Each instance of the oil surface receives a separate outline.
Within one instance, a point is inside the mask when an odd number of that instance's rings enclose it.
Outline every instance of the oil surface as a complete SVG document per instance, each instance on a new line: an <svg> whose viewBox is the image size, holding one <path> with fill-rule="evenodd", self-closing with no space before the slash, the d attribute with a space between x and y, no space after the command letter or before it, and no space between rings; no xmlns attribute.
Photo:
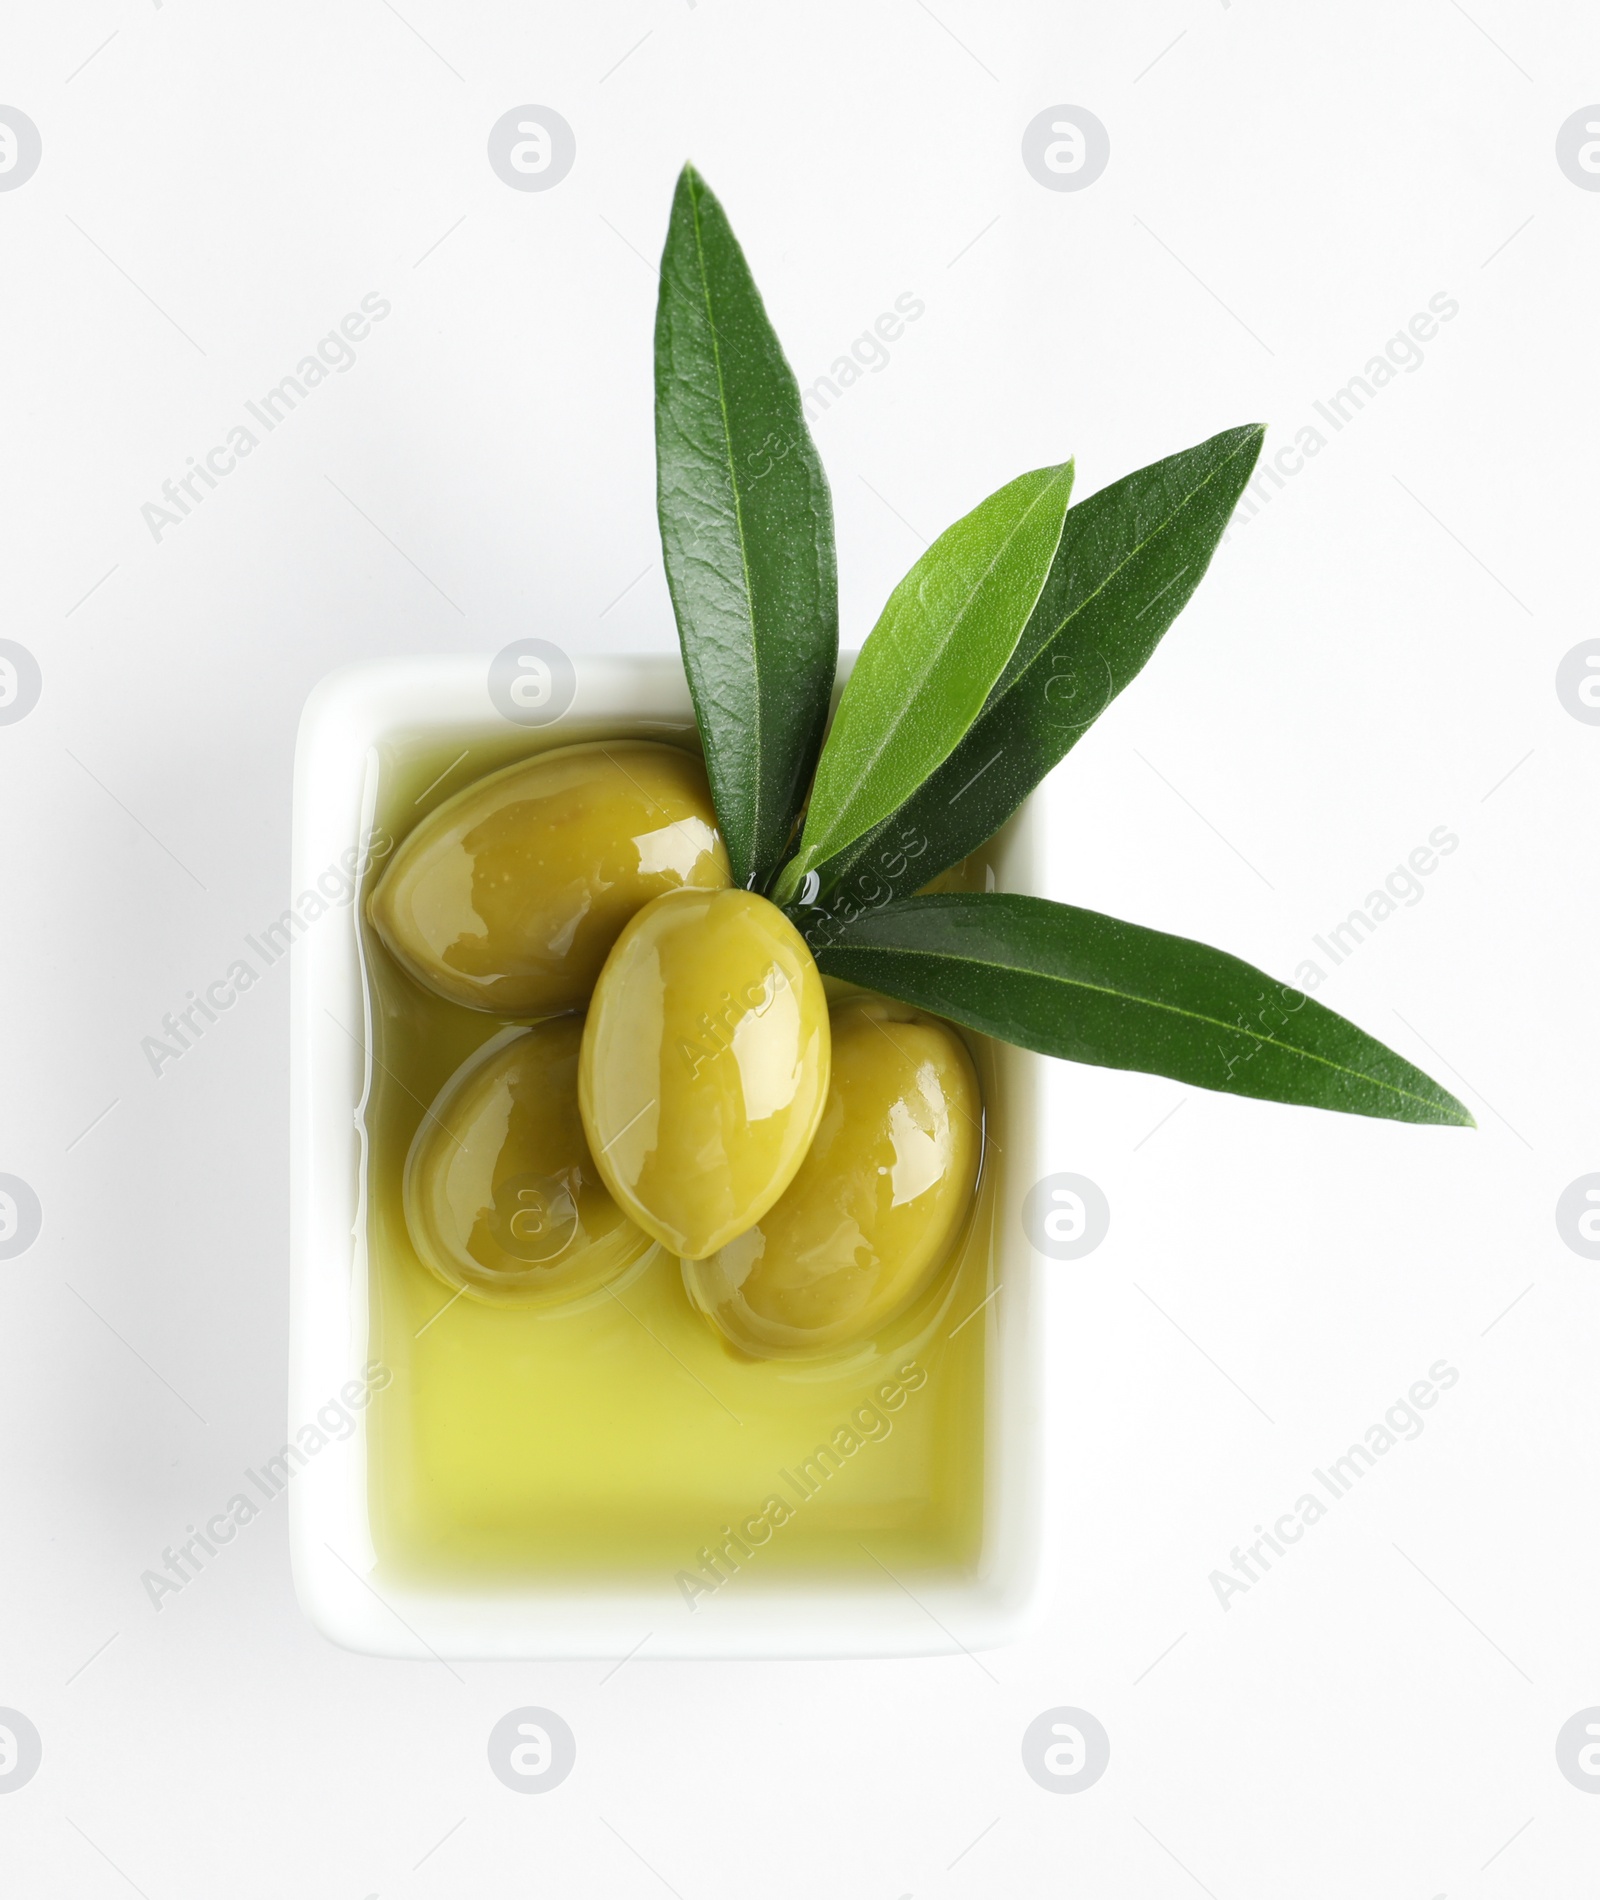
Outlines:
<svg viewBox="0 0 1600 1900"><path fill-rule="evenodd" d="M968 1573L977 1562L982 1526L985 1315L963 1326L989 1295L994 1171L986 1168L959 1258L915 1308L849 1355L811 1364L742 1359L689 1302L678 1261L656 1248L624 1279L571 1309L508 1309L453 1295L415 1256L400 1204L403 1163L426 1107L462 1060L503 1028L505 1020L448 1003L413 984L388 957L362 916L374 1059L365 1116L371 1348L393 1376L369 1412L369 1515L381 1573L471 1586L585 1579L671 1584L679 1575L716 1581L701 1559L727 1549L732 1528L740 1591L804 1577L843 1582L867 1576ZM379 753L375 824L396 844L436 806L483 774L549 747L603 736L653 738L697 748L693 728L637 723L590 730L565 721L559 736L517 731L394 739ZM989 1104L987 1138L1001 1145L987 1046L969 1039Z"/></svg>

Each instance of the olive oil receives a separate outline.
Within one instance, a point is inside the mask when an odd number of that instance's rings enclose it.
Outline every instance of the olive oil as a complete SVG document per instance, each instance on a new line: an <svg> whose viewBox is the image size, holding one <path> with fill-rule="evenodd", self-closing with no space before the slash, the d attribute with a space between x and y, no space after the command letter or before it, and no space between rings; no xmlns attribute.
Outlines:
<svg viewBox="0 0 1600 1900"><path fill-rule="evenodd" d="M369 1411L368 1492L378 1576L486 1588L583 1580L674 1588L692 1608L718 1589L882 1579L880 1564L899 1576L970 1574L978 1560L983 1520L985 1315L994 1217L993 1169L986 1169L957 1258L923 1299L864 1346L820 1362L745 1359L691 1304L678 1261L656 1247L612 1286L564 1308L496 1306L450 1290L418 1259L405 1228L401 1182L407 1153L428 1106L462 1061L505 1028L506 1019L455 1005L422 989L393 962L366 920L364 900L384 866L369 871L359 925L369 994L372 1058L364 1121L371 1352L393 1375ZM697 751L693 727L649 722L587 730L565 721L561 733L394 737L377 756L374 826L396 845L434 808L484 774L550 747L601 737L661 739ZM989 1103L986 1136L1002 1146L986 1045L969 1038Z"/></svg>

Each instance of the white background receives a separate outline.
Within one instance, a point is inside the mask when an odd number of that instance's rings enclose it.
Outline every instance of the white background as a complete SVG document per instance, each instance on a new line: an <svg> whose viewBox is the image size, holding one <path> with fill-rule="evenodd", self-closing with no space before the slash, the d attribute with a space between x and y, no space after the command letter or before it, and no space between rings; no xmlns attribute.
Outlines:
<svg viewBox="0 0 1600 1900"><path fill-rule="evenodd" d="M0 733L5 1036L0 1165L37 1189L43 1235L0 1269L0 1698L42 1731L44 1767L0 1805L0 1879L19 1896L604 1894L1285 1896L1573 1895L1591 1891L1600 1805L1556 1771L1557 1728L1600 1697L1595 1608L1596 1274L1557 1234L1557 1194L1600 1163L1594 987L1596 730L1562 709L1553 672L1593 625L1596 224L1600 203L1556 167L1557 126L1600 95L1600 15L1576 5L1168 0L1135 8L644 0L589 8L383 0L106 1L12 11L0 89L43 133L38 175L0 200L3 613L44 672L38 708ZM295 1609L280 1507L156 1614L139 1574L283 1441L286 1319L286 984L280 967L159 1080L139 1044L287 901L290 764L297 709L323 672L367 655L496 648L531 630L584 651L671 645L654 528L650 373L654 269L675 172L692 155L725 202L804 382L909 290L927 312L815 425L836 497L846 640L857 643L920 542L1014 472L1076 453L1081 494L1226 425L1264 418L1280 446L1440 291L1460 315L1230 541L1153 664L1057 775L1055 895L1223 944L1283 977L1437 825L1461 846L1319 993L1463 1093L1480 1131L1413 1129L1225 1100L1151 1078L1065 1070L1054 1153L1110 1195L1110 1239L1058 1275L1051 1322L1068 1550L1038 1639L992 1656L875 1664L463 1664L376 1662L328 1647ZM1207 1578L1441 1357L1460 1383L1275 1570L1224 1612ZM139 513L372 290L394 306L357 355L159 544ZM577 1772L537 1800L510 1793L486 1769L489 1727L524 1702L557 1708L578 1735ZM522 101L554 106L576 129L577 164L550 192L512 192L485 162L488 126ZM1023 1774L1021 1732L1054 1704L1091 1709L1111 1734L1110 1771L1068 1798ZM1112 162L1084 192L1044 191L1021 165L1021 128L1062 101L1106 122Z"/></svg>

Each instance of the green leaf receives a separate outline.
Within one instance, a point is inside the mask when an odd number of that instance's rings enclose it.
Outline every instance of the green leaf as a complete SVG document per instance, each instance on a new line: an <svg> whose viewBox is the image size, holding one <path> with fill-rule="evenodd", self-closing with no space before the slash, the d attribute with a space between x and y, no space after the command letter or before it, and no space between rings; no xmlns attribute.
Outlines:
<svg viewBox="0 0 1600 1900"><path fill-rule="evenodd" d="M1107 1067L1142 1070L1221 1092L1411 1122L1475 1125L1464 1105L1413 1065L1312 998L1209 946L1035 897L1001 894L953 894L915 898L843 922L809 910L797 914L824 972L930 1010L985 1034L1054 1056Z"/></svg>
<svg viewBox="0 0 1600 1900"><path fill-rule="evenodd" d="M803 415L800 393L722 207L691 166L678 179L662 261L655 344L658 510L665 566L716 807L736 883L763 888L788 846L821 745L837 665L837 600L833 525L829 488Z"/></svg>
<svg viewBox="0 0 1600 1900"><path fill-rule="evenodd" d="M786 867L777 895L791 896L808 870L834 856L893 813L960 743L1010 659L1038 598L1062 531L1073 475L1071 461L1018 476L945 531L896 587L855 663L819 762L799 855Z"/></svg>
<svg viewBox="0 0 1600 1900"><path fill-rule="evenodd" d="M893 817L819 867L820 890L847 889L864 902L885 902L919 888L989 839L1142 668L1201 580L1253 469L1264 431L1254 425L1233 429L1127 476L1069 510L1048 578L1016 649L979 715L960 743Z"/></svg>

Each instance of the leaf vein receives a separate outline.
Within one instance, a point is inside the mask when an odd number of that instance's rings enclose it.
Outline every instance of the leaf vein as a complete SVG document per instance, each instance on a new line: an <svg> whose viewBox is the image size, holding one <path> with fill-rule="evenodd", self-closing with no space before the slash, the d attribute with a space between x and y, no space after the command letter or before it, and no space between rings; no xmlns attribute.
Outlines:
<svg viewBox="0 0 1600 1900"><path fill-rule="evenodd" d="M1032 659L1025 664L1001 700L1008 699L1042 660L1049 649L1071 623L1102 595L1133 561L1174 525L1179 518L1236 458L1245 452L1249 441L1241 443L1217 464L1196 487L1187 493L1179 504L1127 552L1124 558L1104 576L1100 582L1062 618ZM1084 504L1097 498L1091 496Z"/></svg>
<svg viewBox="0 0 1600 1900"><path fill-rule="evenodd" d="M701 229L699 179L693 174L688 182L699 279L703 295L711 346L735 529L742 574L748 632L748 663L755 682L755 696L758 709L762 707L759 645L756 635L754 592L750 574L741 495L734 461L731 418L728 406L719 335ZM755 758L754 784L758 815L764 796L762 722L759 709L753 739L747 742ZM759 850L759 815L750 839L750 854L753 862Z"/></svg>
<svg viewBox="0 0 1600 1900"><path fill-rule="evenodd" d="M1437 1110L1442 1104L1373 1075L1259 1031L1211 1017L1202 1012L1132 992L1015 964L1000 965L956 951L842 942L832 947L844 949L877 950L880 954L928 958L966 964L985 970L1000 968L1041 981L1112 997L1120 1001L1136 1003L1240 1036L1326 1066L1332 1070L1389 1091L1399 1097Z"/></svg>
<svg viewBox="0 0 1600 1900"><path fill-rule="evenodd" d="M980 575L974 579L936 652L930 653L924 665L909 676L905 689L908 706L912 702L944 658L961 627L970 615L977 596L1033 515L1054 493L1059 483L1052 481L1045 484L1013 524ZM834 833L849 824L851 811L861 802L867 779L901 731L898 720L886 726L875 745L857 753L856 787L840 806L829 828ZM843 846L827 847L820 840L805 853L809 864L820 862Z"/></svg>

